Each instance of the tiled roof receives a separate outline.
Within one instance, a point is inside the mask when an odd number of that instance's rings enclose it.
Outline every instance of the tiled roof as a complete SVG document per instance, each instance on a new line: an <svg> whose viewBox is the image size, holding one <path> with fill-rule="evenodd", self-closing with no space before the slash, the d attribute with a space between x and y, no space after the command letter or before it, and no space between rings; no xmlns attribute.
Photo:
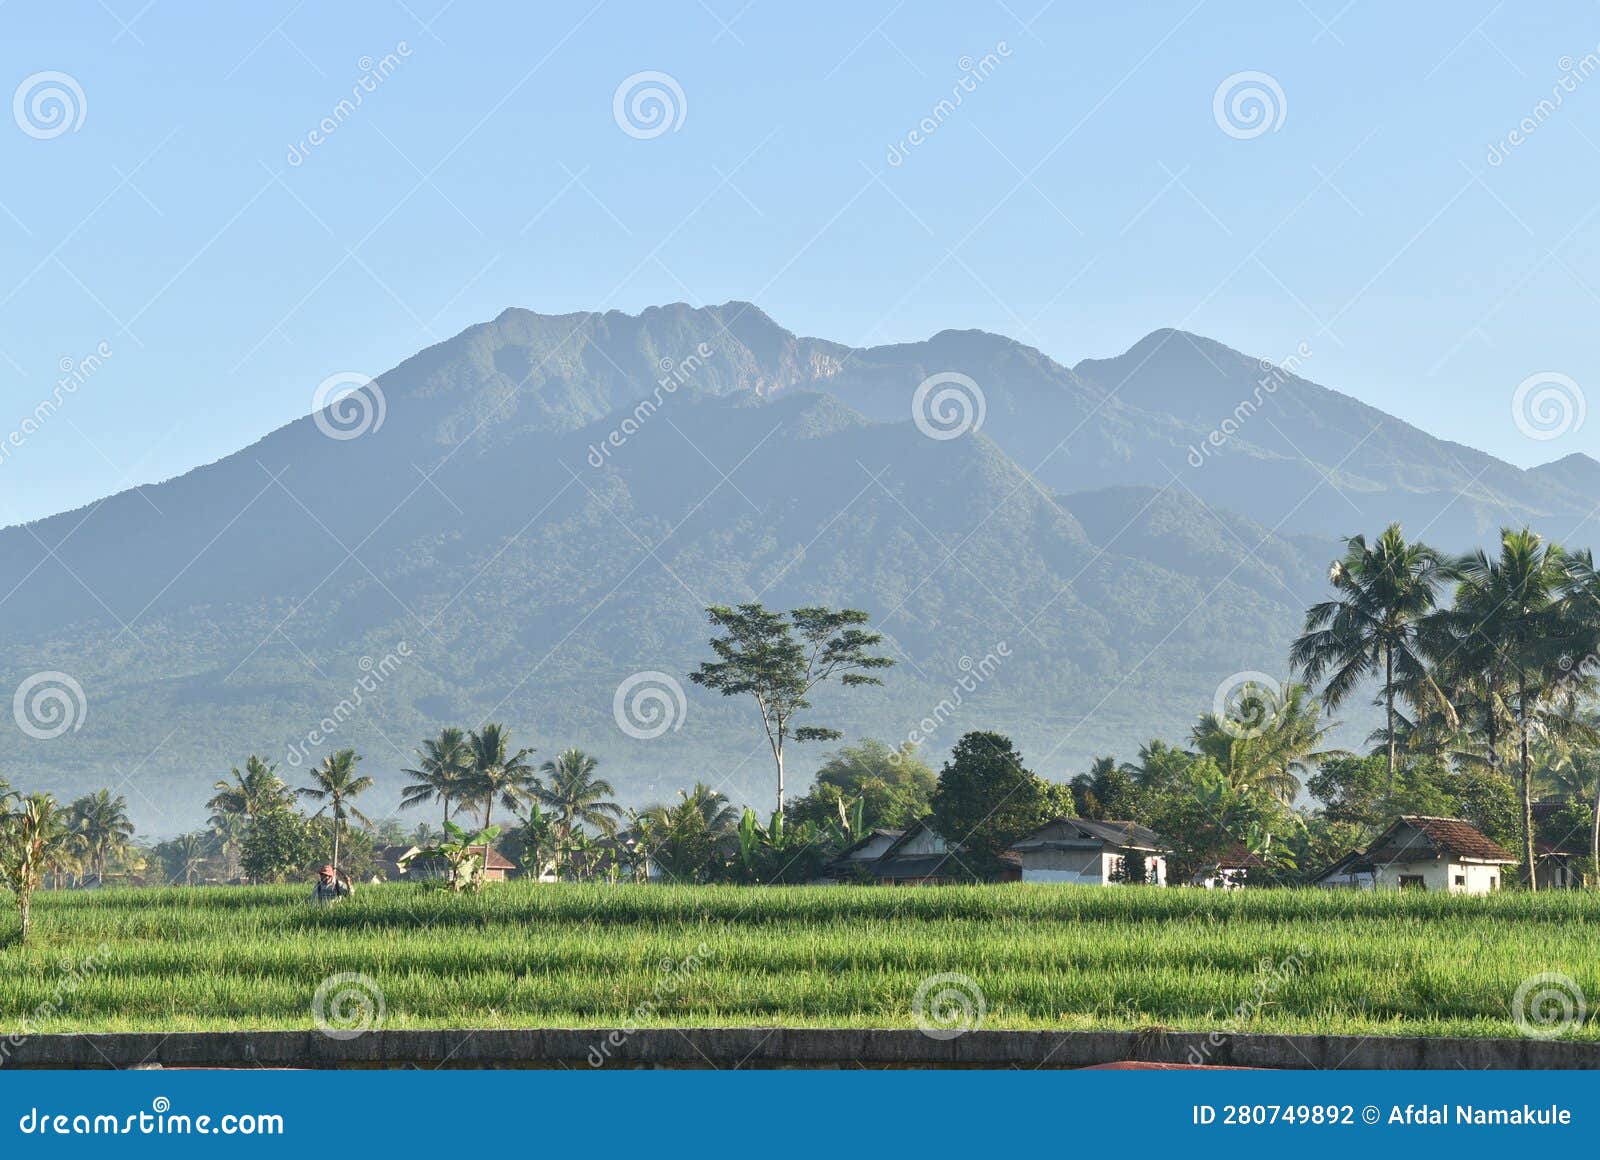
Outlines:
<svg viewBox="0 0 1600 1160"><path fill-rule="evenodd" d="M1457 818L1445 818L1420 815L1402 815L1370 848L1368 856L1377 861L1401 861L1407 853L1430 856L1435 852L1492 862L1516 862L1515 857L1467 821ZM1414 833L1403 833L1401 826L1409 826Z"/></svg>

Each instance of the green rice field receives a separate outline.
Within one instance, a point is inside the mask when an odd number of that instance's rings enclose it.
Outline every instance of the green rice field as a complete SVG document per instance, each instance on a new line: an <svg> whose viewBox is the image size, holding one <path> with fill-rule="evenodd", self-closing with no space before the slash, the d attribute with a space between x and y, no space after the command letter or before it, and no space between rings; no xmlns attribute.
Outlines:
<svg viewBox="0 0 1600 1160"><path fill-rule="evenodd" d="M955 1007L931 1018L974 1020L981 1001L983 1027L1213 1030L1490 1036L1515 1035L1514 998L1526 979L1553 972L1567 979L1533 988L1589 997L1587 1018L1561 1022L1563 1036L1600 1040L1600 896L1585 892L1454 897L1415 893L1181 890L1027 885L906 889L544 885L512 882L466 898L412 884L365 888L352 900L319 908L301 887L118 889L37 894L32 943L16 945L14 916L0 918L0 1032L294 1028L375 1021L379 998L385 1028L659 1025L917 1026L920 992L955 992ZM1561 1003L1529 992L1531 1017L1555 1019ZM961 979L923 985L940 974Z"/></svg>

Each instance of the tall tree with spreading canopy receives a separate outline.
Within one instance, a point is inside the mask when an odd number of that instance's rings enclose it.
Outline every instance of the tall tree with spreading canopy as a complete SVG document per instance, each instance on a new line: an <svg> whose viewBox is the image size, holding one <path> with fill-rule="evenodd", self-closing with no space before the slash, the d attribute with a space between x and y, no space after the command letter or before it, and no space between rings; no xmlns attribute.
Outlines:
<svg viewBox="0 0 1600 1160"><path fill-rule="evenodd" d="M341 836L348 818L352 817L369 827L372 821L352 804L354 799L375 784L371 776L355 774L355 766L362 758L352 749L345 749L324 757L322 764L311 772L313 784L298 791L302 796L325 803L313 817L329 811L333 826L333 866L338 870Z"/></svg>
<svg viewBox="0 0 1600 1160"><path fill-rule="evenodd" d="M1291 647L1289 663L1311 682L1327 677L1321 698L1330 709L1337 708L1366 678L1379 678L1389 779L1393 782L1397 758L1397 695L1404 689L1434 705L1446 700L1430 678L1418 634L1435 607L1437 590L1448 574L1442 556L1424 543L1405 541L1399 524L1391 524L1370 547L1362 535L1346 538L1347 553L1331 567L1329 578L1337 596L1308 609L1304 632Z"/></svg>
<svg viewBox="0 0 1600 1160"><path fill-rule="evenodd" d="M894 665L893 659L872 652L882 641L881 634L861 627L871 619L863 610L802 607L785 614L771 611L758 602L731 607L716 605L707 608L709 620L724 634L709 641L717 659L703 663L689 678L695 683L728 696L752 695L757 703L776 768L778 813L783 813L785 741L839 740L843 733L830 727L794 725L794 716L811 707L810 695L820 685L834 678L845 687L883 684L873 673Z"/></svg>

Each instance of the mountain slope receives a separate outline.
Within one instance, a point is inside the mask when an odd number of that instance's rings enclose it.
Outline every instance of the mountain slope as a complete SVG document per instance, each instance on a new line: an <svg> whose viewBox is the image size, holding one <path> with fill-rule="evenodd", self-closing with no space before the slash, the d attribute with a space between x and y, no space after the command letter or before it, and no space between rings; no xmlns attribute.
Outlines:
<svg viewBox="0 0 1600 1160"><path fill-rule="evenodd" d="M1256 363L1168 331L1122 358L1069 369L1016 342L977 332L945 332L923 343L858 350L790 334L747 303L547 317L515 309L414 356L379 379L385 420L353 438L329 438L335 415L307 417L185 476L0 534L0 635L11 689L35 672L65 672L82 686L88 713L57 738L0 729L0 769L17 782L68 791L117 784L146 828L169 833L198 822L209 783L252 751L278 758L289 774L333 748L355 745L381 783L374 809L390 807L416 741L445 724L502 719L543 758L571 744L590 750L633 805L702 778L763 804L770 780L752 707L703 694L683 677L705 654L705 604L760 599L777 608L818 602L867 608L898 661L885 687L818 697L817 719L897 742L916 730L935 761L969 727L1011 731L1041 772L1065 778L1095 752L1126 752L1152 735L1179 739L1225 678L1245 670L1282 671L1285 648L1322 584L1337 535L1415 513L1458 489L1435 527L1455 533L1582 501L1583 464L1520 473L1295 378L1215 457L1192 469L1183 457ZM949 371L969 375L984 393L984 426L959 438L929 439L912 417L910 399L923 378ZM617 686L637 672L665 672L683 683L686 714L657 739L631 737L612 715ZM1371 420L1373 452L1341 453L1339 441ZM1271 444L1270 429L1305 447L1309 462ZM1494 489L1449 472L1456 457ZM1337 465L1342 495L1320 481ZM823 754L801 750L795 775Z"/></svg>

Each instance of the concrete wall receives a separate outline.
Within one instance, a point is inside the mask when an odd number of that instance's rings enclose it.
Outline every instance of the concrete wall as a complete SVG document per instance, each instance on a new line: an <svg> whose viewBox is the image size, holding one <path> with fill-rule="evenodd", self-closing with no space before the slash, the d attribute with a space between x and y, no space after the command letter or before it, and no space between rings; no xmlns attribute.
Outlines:
<svg viewBox="0 0 1600 1160"><path fill-rule="evenodd" d="M35 1068L246 1067L333 1068L453 1067L458 1068L635 1068L1036 1067L1071 1068L1128 1060L1295 1069L1359 1069L1600 1068L1600 1043L1527 1039L1446 1039L1137 1032L974 1031L950 1040L936 1040L913 1030L725 1028L656 1028L629 1032L619 1029L377 1031L338 1041L315 1031L220 1032L33 1036L14 1047L7 1066Z"/></svg>
<svg viewBox="0 0 1600 1160"><path fill-rule="evenodd" d="M1022 863L1022 882L1049 882L1093 885L1112 884L1112 874L1120 859L1116 853L1076 850L1041 849L1020 851ZM1167 873L1164 858L1157 856L1146 856L1146 870L1148 881L1153 884L1167 885Z"/></svg>
<svg viewBox="0 0 1600 1160"><path fill-rule="evenodd" d="M1500 888L1506 867L1501 866L1441 861L1428 861L1411 864L1399 863L1377 866L1377 885L1381 887L1398 888L1402 876L1421 876L1426 890L1452 893L1485 894ZM1463 883L1457 883L1457 878L1464 879Z"/></svg>

